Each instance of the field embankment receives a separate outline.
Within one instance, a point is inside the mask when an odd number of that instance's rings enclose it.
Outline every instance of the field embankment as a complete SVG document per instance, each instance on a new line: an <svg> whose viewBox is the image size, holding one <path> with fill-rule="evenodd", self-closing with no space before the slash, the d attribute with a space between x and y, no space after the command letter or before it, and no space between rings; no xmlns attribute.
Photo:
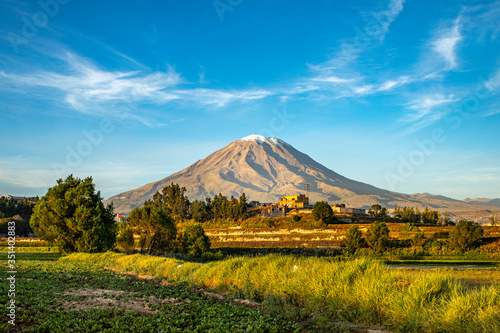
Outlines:
<svg viewBox="0 0 500 333"><path fill-rule="evenodd" d="M311 258L273 255L260 257L240 257L204 264L159 257L107 253L103 254L75 254L58 260L69 264L77 262L90 264L119 271L147 275L177 283L184 283L259 301L268 308L287 313L297 320L310 318L342 321L371 326L381 326L395 332L500 332L500 286L496 283L479 283L449 274L444 270L420 272L386 268L376 261L365 259L338 261L332 258ZM492 269L488 273L496 276L500 271Z"/></svg>

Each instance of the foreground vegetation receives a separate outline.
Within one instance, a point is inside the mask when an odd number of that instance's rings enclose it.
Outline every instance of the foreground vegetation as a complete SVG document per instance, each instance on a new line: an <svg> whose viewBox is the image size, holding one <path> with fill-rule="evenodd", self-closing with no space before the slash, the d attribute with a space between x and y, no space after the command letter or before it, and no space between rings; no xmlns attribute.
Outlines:
<svg viewBox="0 0 500 333"><path fill-rule="evenodd" d="M339 261L332 258L310 258L286 256L241 257L203 264L159 257L106 253L102 254L75 254L62 258L59 262L71 264L84 263L117 271L151 275L172 282L207 288L221 292L229 292L235 297L242 297L260 301L266 307L279 313L286 313L295 320L314 318L318 326L321 322L342 321L372 326L382 326L394 332L500 332L500 286L495 283L476 283L448 275L443 271L432 271L418 274L413 271L389 269L370 259L358 259L346 261ZM498 275L498 270L487 270L492 274Z"/></svg>
<svg viewBox="0 0 500 333"><path fill-rule="evenodd" d="M7 332L298 332L301 326L281 316L272 316L260 310L217 299L186 286L162 283L152 280L142 280L129 276L107 271L97 265L89 265L89 260L76 256L71 259L51 262L34 260L20 261L16 278L16 326L8 325L7 306L0 307L0 332ZM3 282L0 286L0 302L5 305L8 301L8 284ZM0 275L4 282L7 275L3 269Z"/></svg>

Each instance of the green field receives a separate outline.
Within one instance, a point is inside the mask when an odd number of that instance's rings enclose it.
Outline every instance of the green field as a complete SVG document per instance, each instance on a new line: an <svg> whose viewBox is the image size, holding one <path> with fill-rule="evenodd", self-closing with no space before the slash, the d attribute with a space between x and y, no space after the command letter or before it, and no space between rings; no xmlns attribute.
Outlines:
<svg viewBox="0 0 500 333"><path fill-rule="evenodd" d="M462 253L448 246L445 238L440 238L450 227L419 227L429 238L426 245L390 248L379 255L366 247L351 256L338 247L343 235L351 225L331 225L323 227L271 228L267 226L246 228L225 225L220 228L207 229L215 249L208 257L197 258L172 253L165 257L114 253L62 255L55 247L35 239L23 240L16 248L16 294L17 314L15 327L8 324L7 309L2 307L0 332L234 332L366 332L366 328L385 329L393 332L500 332L500 246L497 227L486 229L487 236L477 249ZM397 240L411 239L414 233L400 224L389 224L391 236ZM1 285L0 303L8 304L8 282ZM0 262L7 264L7 246L0 250ZM5 282L7 275L4 270L1 275ZM414 269L419 268L443 267L438 269ZM276 220L284 226L287 220Z"/></svg>
<svg viewBox="0 0 500 333"><path fill-rule="evenodd" d="M260 303L265 311L277 315L286 315L288 319L304 323L312 331L358 331L345 323L383 328L396 332L500 332L500 271L496 269L470 270L460 271L450 269L426 271L385 268L380 262L369 259L339 261L333 258L310 258L275 255L256 257L238 257L204 264L159 257L107 253L103 254L76 254L60 259L57 264L71 266L84 263L88 266L103 267L116 273L129 273L156 278L171 283L207 289L235 298L251 299Z"/></svg>
<svg viewBox="0 0 500 333"><path fill-rule="evenodd" d="M224 299L220 300L182 284L174 285L155 280L145 280L109 271L85 261L74 260L58 261L20 260L16 280L16 326L9 325L6 306L1 307L0 332L296 332L300 331L300 325L282 316L269 315L258 308L247 307ZM8 301L7 283L1 283L0 302L5 305ZM7 275L3 269L1 275L4 282Z"/></svg>

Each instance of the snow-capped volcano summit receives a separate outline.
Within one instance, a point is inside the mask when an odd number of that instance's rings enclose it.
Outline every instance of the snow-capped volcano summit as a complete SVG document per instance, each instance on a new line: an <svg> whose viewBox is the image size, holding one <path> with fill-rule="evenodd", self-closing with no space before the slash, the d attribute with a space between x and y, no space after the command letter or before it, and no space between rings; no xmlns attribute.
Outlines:
<svg viewBox="0 0 500 333"><path fill-rule="evenodd" d="M237 141L254 141L262 143L270 143L274 145L280 144L287 144L287 143L280 139L274 138L276 137L271 137L267 138L261 135L254 134L247 136Z"/></svg>
<svg viewBox="0 0 500 333"><path fill-rule="evenodd" d="M252 141L265 142L267 140L264 136L255 134L253 134L248 136L247 136L239 140L240 141Z"/></svg>

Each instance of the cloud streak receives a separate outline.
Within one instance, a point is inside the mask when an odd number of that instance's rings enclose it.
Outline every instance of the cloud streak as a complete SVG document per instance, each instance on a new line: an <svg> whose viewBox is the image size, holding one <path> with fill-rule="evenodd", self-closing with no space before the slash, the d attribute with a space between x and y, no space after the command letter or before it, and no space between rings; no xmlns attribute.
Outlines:
<svg viewBox="0 0 500 333"><path fill-rule="evenodd" d="M158 72L148 73L144 71L108 71L100 69L86 60L68 52L64 60L67 67L63 74L51 71L39 71L34 73L14 74L0 71L0 79L6 83L19 87L40 87L52 89L63 96L63 100L74 109L84 113L109 115L116 116L123 113L125 109L131 110L142 104L151 104L162 105L171 103L190 104L220 108L236 102L244 103L265 98L274 93L263 89L223 90L200 88L181 88L190 85L172 67L165 72ZM128 119L136 119L150 126L151 122L140 116L127 114Z"/></svg>

